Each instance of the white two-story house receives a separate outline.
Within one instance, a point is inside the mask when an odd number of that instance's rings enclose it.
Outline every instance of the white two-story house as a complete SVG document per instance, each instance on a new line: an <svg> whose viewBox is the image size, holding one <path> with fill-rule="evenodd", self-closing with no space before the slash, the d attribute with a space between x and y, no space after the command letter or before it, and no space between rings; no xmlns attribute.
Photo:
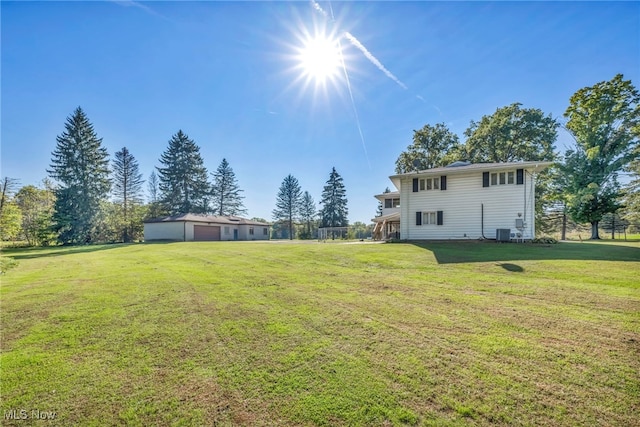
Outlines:
<svg viewBox="0 0 640 427"><path fill-rule="evenodd" d="M389 176L398 191L374 196L383 203L383 215L375 218L374 239L424 240L462 239L532 240L535 236L535 185L536 175L549 166L552 162L520 162L471 164L464 162L455 162L449 166Z"/></svg>

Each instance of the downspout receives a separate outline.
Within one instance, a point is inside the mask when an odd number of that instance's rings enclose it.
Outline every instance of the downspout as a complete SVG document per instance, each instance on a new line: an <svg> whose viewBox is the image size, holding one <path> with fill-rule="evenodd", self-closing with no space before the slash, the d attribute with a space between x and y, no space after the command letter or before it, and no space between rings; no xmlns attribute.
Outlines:
<svg viewBox="0 0 640 427"><path fill-rule="evenodd" d="M186 221L184 221L183 224L183 242L186 242Z"/></svg>
<svg viewBox="0 0 640 427"><path fill-rule="evenodd" d="M484 205L485 204L481 203L481 235L483 239L488 240L498 240L494 238L487 238L484 234Z"/></svg>

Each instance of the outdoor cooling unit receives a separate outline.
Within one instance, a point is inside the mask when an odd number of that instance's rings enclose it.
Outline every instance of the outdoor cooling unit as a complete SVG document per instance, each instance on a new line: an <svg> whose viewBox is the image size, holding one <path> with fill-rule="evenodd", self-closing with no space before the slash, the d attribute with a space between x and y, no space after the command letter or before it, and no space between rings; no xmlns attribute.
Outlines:
<svg viewBox="0 0 640 427"><path fill-rule="evenodd" d="M510 229L496 229L496 241L501 242L509 242L511 237L510 235L511 231Z"/></svg>

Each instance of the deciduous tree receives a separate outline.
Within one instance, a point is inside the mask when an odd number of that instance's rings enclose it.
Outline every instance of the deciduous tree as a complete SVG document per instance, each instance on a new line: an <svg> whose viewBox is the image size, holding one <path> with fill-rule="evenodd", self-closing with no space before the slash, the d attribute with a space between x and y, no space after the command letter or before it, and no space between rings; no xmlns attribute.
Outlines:
<svg viewBox="0 0 640 427"><path fill-rule="evenodd" d="M408 146L406 151L402 152L396 161L396 173L403 173L444 166L455 159L460 148L458 136L451 132L444 123L440 123L433 126L427 124L422 129L414 131L412 144Z"/></svg>
<svg viewBox="0 0 640 427"><path fill-rule="evenodd" d="M528 108L521 108L521 104L516 103L497 109L495 113L489 116L483 116L479 122L472 121L469 127L465 132L466 140L461 158L474 163L493 162L491 163L522 161L553 161L556 157L553 150L553 145L557 138L557 130L559 123L549 115L545 116L540 109Z"/></svg>
<svg viewBox="0 0 640 427"><path fill-rule="evenodd" d="M32 185L28 185L21 188L17 193L14 200L20 209L22 218L21 231L24 237L29 245L47 245L55 240L55 236L52 232L54 207L55 203L55 193L52 185L50 181L44 180L43 184L44 188L39 188Z"/></svg>
<svg viewBox="0 0 640 427"><path fill-rule="evenodd" d="M569 106L564 114L568 119L566 127L574 136L576 143L574 148L566 152L564 169L569 197L568 212L576 222L587 222L591 224L591 239L599 239L598 224L605 214L616 212L621 206L619 199L621 195L619 183L617 179L619 172L637 158L637 149L640 136L640 95L629 79L624 81L622 75L618 73L612 80L600 82L593 86L580 89L571 97Z"/></svg>

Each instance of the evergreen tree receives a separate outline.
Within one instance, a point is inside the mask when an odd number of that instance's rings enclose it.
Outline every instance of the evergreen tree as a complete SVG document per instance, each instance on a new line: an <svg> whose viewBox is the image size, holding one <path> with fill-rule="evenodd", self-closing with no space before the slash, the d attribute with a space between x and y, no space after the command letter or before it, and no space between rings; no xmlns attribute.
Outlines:
<svg viewBox="0 0 640 427"><path fill-rule="evenodd" d="M149 202L145 214L145 218L157 218L167 214L168 212L164 209L162 204L159 199L159 180L157 174L153 170L149 176L147 183L148 199Z"/></svg>
<svg viewBox="0 0 640 427"><path fill-rule="evenodd" d="M300 209L300 216L301 220L305 223L306 227L306 231L303 236L308 239L312 238L311 227L312 223L316 217L317 213L315 202L313 198L308 191L305 191L302 197Z"/></svg>
<svg viewBox="0 0 640 427"><path fill-rule="evenodd" d="M376 212L376 217L382 216L383 210L383 202L379 200ZM382 194L386 194L391 192L392 191L388 188L390 187L386 187Z"/></svg>
<svg viewBox="0 0 640 427"><path fill-rule="evenodd" d="M229 216L247 214L242 201L244 197L239 194L243 191L239 187L234 173L226 159L223 159L215 173L212 174L213 179L212 188L212 197L213 211L214 215Z"/></svg>
<svg viewBox="0 0 640 427"><path fill-rule="evenodd" d="M290 240L293 239L293 229L294 222L298 217L300 211L301 197L302 197L301 188L296 178L289 174L283 181L281 185L277 196L276 207L273 211L273 216L274 220L283 222L287 224L289 234L288 235Z"/></svg>
<svg viewBox="0 0 640 427"><path fill-rule="evenodd" d="M158 202L159 188L159 181L155 171L152 171L149 177L147 185L148 189L149 201L150 203L154 203Z"/></svg>
<svg viewBox="0 0 640 427"><path fill-rule="evenodd" d="M60 185L56 192L54 227L60 241L65 244L90 243L94 241L92 230L96 216L100 208L100 202L106 199L112 183L109 178L109 160L107 150L102 145L102 139L97 137L93 127L83 110L79 106L71 116L67 118L64 132L58 136L56 148L53 152L50 168L47 172L54 179L58 181Z"/></svg>
<svg viewBox="0 0 640 427"><path fill-rule="evenodd" d="M142 204L142 186L144 181L139 170L138 162L125 146L120 151L116 152L113 164L113 176L114 182L113 193L115 197L115 201L121 206L122 216L122 240L126 243L130 241L131 235L131 231L134 226L131 222L131 213L136 205Z"/></svg>
<svg viewBox="0 0 640 427"><path fill-rule="evenodd" d="M343 227L348 226L348 213L346 192L342 177L339 175L334 167L326 184L323 190L320 203L323 207L320 212L321 222L321 227Z"/></svg>
<svg viewBox="0 0 640 427"><path fill-rule="evenodd" d="M162 205L171 216L184 213L205 213L209 212L208 201L208 196L210 192L206 169L198 145L180 130L170 139L168 149L161 155L160 162L163 166L157 168L159 175L161 198Z"/></svg>

